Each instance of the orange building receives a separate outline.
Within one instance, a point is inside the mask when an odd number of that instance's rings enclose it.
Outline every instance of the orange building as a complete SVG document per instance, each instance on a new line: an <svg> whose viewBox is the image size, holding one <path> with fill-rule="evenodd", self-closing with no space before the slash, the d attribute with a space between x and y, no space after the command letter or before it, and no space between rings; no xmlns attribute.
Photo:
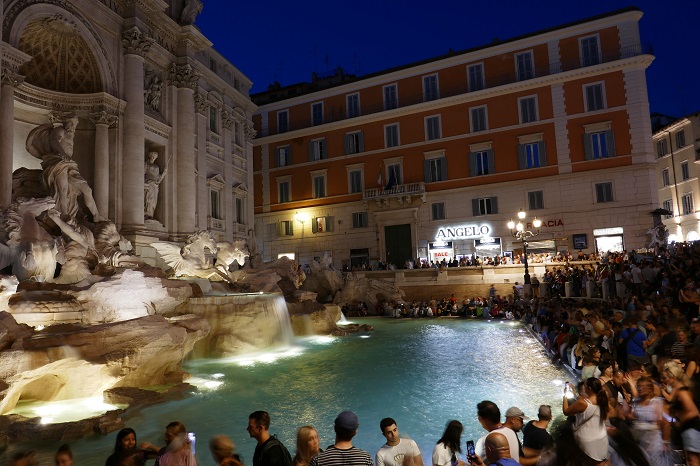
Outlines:
<svg viewBox="0 0 700 466"><path fill-rule="evenodd" d="M306 263L327 253L336 267L383 260L402 267L407 260L448 258L473 255L488 256L522 249L505 224L521 209L527 211L526 223L537 216L544 224L529 248L538 251L632 249L645 246L641 233L652 225L651 212L658 204L645 70L654 60L640 41L638 24L643 12L630 8L522 36L360 77L343 75L341 70L328 77L314 76L314 82L279 88L251 96L259 108L253 119L258 135L254 142L254 209L258 247L266 260L288 255Z"/></svg>

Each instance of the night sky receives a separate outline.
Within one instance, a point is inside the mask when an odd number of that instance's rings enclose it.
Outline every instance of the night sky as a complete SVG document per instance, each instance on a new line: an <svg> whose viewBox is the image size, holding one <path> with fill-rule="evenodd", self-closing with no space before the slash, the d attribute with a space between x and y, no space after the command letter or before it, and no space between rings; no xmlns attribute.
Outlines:
<svg viewBox="0 0 700 466"><path fill-rule="evenodd" d="M700 111L700 58L697 53L700 0L647 0L631 3L618 0L590 0L581 2L568 0L446 1L386 0L310 0L295 2L275 0L204 0L204 10L195 23L213 43L215 48L254 82L252 93L263 91L275 80L284 85L310 80L312 71L325 72L341 66L350 73L362 75L445 54L451 49L458 51L490 43L496 38L503 40L634 5L645 12L640 24L642 42L653 45L656 58L647 71L651 111L679 117Z"/></svg>

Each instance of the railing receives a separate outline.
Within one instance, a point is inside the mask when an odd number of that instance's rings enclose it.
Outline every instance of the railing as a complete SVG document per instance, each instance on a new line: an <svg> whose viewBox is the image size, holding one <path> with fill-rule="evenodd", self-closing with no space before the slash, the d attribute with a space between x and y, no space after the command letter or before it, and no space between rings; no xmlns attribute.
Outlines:
<svg viewBox="0 0 700 466"><path fill-rule="evenodd" d="M633 57L645 54L653 54L653 47L649 44L638 44L622 48L616 52L600 56L600 62L585 66L578 57L561 62L552 63L548 66L535 68L533 79L544 76L552 75L564 72ZM440 93L439 98L451 97L477 91L468 89L468 82L455 83L451 87L443 80L440 86ZM518 82L516 71L512 71L495 77L490 75L485 81L483 89L488 89ZM348 119L345 107L341 105L337 107L331 106L324 107L323 124L331 123ZM422 94L411 96L400 95L398 100L399 108L420 104L426 101ZM302 119L295 119L289 123L287 132L312 127L312 120L309 116ZM385 111L384 103L373 105L362 105L360 109L360 116L378 113ZM263 130L259 136L265 136L273 133Z"/></svg>
<svg viewBox="0 0 700 466"><path fill-rule="evenodd" d="M376 188L364 190L363 199L387 198L404 196L409 195L421 195L425 193L425 182L419 182L415 183L397 185L389 189Z"/></svg>

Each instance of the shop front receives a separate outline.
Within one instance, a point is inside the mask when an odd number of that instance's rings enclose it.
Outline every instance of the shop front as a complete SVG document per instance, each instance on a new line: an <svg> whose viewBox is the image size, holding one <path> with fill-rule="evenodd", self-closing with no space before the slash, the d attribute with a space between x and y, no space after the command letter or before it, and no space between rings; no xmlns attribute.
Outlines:
<svg viewBox="0 0 700 466"><path fill-rule="evenodd" d="M623 227L612 227L610 228L594 229L593 233L595 241L596 253L600 254L608 252L621 252L624 250L623 231Z"/></svg>

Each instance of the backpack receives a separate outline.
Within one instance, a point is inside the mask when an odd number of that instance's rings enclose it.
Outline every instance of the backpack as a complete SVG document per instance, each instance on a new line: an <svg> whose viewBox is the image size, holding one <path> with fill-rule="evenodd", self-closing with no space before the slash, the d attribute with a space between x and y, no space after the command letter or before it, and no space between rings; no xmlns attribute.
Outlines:
<svg viewBox="0 0 700 466"><path fill-rule="evenodd" d="M284 466L292 466L293 462L292 458L287 448L283 444L282 442L277 439L276 435L272 435L268 441L265 444L260 453L260 459L263 459L268 451L275 446L279 446L283 452L284 462L285 460Z"/></svg>

